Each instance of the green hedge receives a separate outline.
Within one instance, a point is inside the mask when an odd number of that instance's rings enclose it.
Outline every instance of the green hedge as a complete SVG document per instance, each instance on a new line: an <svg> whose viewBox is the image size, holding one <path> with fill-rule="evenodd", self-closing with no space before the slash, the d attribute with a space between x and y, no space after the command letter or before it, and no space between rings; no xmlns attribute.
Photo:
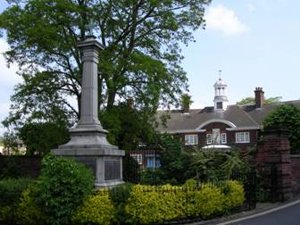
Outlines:
<svg viewBox="0 0 300 225"><path fill-rule="evenodd" d="M32 181L29 179L22 178L20 179L8 179L0 180L0 224L12 224L16 221L15 214L15 208L16 210L18 203L19 205L19 200L23 191L30 185Z"/></svg>
<svg viewBox="0 0 300 225"><path fill-rule="evenodd" d="M75 213L72 219L75 225L76 224L96 224L107 225L111 224L115 214L115 208L109 196L109 192L106 190L101 190L96 193L96 194L89 197L83 204Z"/></svg>
<svg viewBox="0 0 300 225"><path fill-rule="evenodd" d="M238 181L227 181L218 185L210 183L204 184L198 187L195 181L189 180L182 186L165 185L161 186L137 185L124 185L108 190L100 190L90 195L84 201L76 211L74 211L71 218L73 224L91 224L95 225L124 224L155 224L163 221L183 219L187 217L198 217L206 219L221 215L243 204L244 198L243 186ZM36 205L32 199L30 194L27 189L23 194L17 211L19 220L21 224L30 225L37 225L36 221L46 221L49 216L44 214Z"/></svg>

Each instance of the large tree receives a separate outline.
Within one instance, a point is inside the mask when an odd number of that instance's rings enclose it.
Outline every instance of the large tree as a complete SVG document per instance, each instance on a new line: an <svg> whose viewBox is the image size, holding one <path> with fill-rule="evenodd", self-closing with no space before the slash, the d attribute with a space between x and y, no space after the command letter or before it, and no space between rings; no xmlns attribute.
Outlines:
<svg viewBox="0 0 300 225"><path fill-rule="evenodd" d="M6 125L13 124L20 127L31 121L51 122L53 107L57 108L76 120L80 113L81 80L82 68L81 54L76 44L91 33L96 36L105 49L100 53L99 72L99 107L110 109L119 102L123 102L127 99L133 99L135 106L140 110L146 110L153 113L159 105L178 104L178 97L187 87L187 79L186 74L180 65L182 59L181 50L181 44L187 45L193 38L192 32L204 25L203 15L205 7L209 4L210 0L95 0L6 0L10 5L0 16L0 27L5 33L10 49L5 54L8 63L16 62L20 68L19 74L25 80L15 88L15 93L12 97L13 104ZM77 100L77 105L71 104L68 97L72 97Z"/></svg>

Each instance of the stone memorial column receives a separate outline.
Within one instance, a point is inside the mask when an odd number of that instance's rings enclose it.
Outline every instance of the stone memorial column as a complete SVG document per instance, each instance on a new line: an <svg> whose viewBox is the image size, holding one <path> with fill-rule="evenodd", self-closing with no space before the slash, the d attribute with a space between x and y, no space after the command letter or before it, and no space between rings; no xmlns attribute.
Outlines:
<svg viewBox="0 0 300 225"><path fill-rule="evenodd" d="M72 157L90 167L94 173L96 178L95 185L98 187L102 187L113 186L122 183L122 158L125 154L125 152L112 145L108 142L106 137L107 131L103 129L98 118L98 55L102 47L94 36L88 36L85 40L79 43L78 46L81 50L83 55L82 58L83 65L82 82L81 105L81 110L79 122L75 128L70 129L71 140L67 143L58 147L59 148L51 151L56 155L70 157Z"/></svg>

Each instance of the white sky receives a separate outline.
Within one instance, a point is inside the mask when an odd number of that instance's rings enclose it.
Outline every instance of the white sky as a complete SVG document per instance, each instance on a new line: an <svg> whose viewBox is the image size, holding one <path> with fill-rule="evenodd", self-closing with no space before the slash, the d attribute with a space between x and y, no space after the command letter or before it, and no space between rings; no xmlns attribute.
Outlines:
<svg viewBox="0 0 300 225"><path fill-rule="evenodd" d="M230 105L245 97L254 96L254 87L263 87L266 97L282 96L282 100L300 100L300 94L299 88L300 82L299 70L300 60L300 1L295 0L214 0L206 12L207 25L205 30L199 30L194 33L196 41L183 49L184 60L183 67L187 71L193 103L192 108L213 105L214 90L213 85L218 78L218 70L222 70L222 78L228 85L227 91ZM20 80L16 74L16 65L8 69L2 55L0 55L0 122L8 115L10 103L9 99L14 87ZM4 52L8 47L4 40L0 38L0 52ZM5 8L4 0L0 0L0 12ZM0 124L0 135L4 132Z"/></svg>

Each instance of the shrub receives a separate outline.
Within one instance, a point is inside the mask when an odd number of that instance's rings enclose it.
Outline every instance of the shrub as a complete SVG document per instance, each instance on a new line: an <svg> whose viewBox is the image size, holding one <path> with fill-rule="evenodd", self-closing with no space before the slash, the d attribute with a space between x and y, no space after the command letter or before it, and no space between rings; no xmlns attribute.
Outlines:
<svg viewBox="0 0 300 225"><path fill-rule="evenodd" d="M109 194L107 190L100 190L94 195L89 197L83 204L80 208L78 208L74 215L72 219L77 224L88 224L93 223L91 224L107 225L111 224L112 219L113 220L115 212L115 209L111 200L109 196Z"/></svg>
<svg viewBox="0 0 300 225"><path fill-rule="evenodd" d="M25 225L33 225L44 224L45 218L45 216L41 211L36 205L33 200L30 194L31 190L32 189L28 188L22 194L21 199L20 197L20 202L17 209L17 219L20 224Z"/></svg>
<svg viewBox="0 0 300 225"><path fill-rule="evenodd" d="M237 181L235 181L229 180L231 181L226 181L223 188L225 196L225 202L224 200L225 208L226 209L232 209L242 205L245 200L245 196L244 192L243 185Z"/></svg>
<svg viewBox="0 0 300 225"><path fill-rule="evenodd" d="M200 215L204 219L212 217L213 215L217 215L222 213L224 209L223 206L224 201L225 197L224 195L219 188L214 185L210 183L203 185L200 190L195 192L195 208L194 213L195 211L196 215Z"/></svg>
<svg viewBox="0 0 300 225"><path fill-rule="evenodd" d="M185 196L183 191L181 187L166 185L154 187L155 186L137 185L133 187L133 188L129 199L125 208L126 213L129 215L129 221L133 224L142 224L155 223L160 222L164 220L170 220L178 218L182 218L185 214L184 205L184 200Z"/></svg>
<svg viewBox="0 0 300 225"><path fill-rule="evenodd" d="M129 216L131 224L141 223L144 224L156 222L158 222L160 217L159 214L159 203L160 195L155 191L155 187L151 186L141 185L135 185L132 190L131 194L125 207L125 211Z"/></svg>
<svg viewBox="0 0 300 225"><path fill-rule="evenodd" d="M15 219L15 210L14 210L17 206L18 205L21 194L28 186L31 182L31 180L22 178L23 179L10 179L0 180L0 223L7 224L13 223Z"/></svg>
<svg viewBox="0 0 300 225"><path fill-rule="evenodd" d="M160 197L159 198L159 204L160 220L165 220L163 219L170 220L184 217L185 213L185 209L184 204L185 195L181 187L172 186L168 184L160 187L159 186L158 192Z"/></svg>
<svg viewBox="0 0 300 225"><path fill-rule="evenodd" d="M17 158L13 156L9 156L11 157L3 157L3 159L1 159L1 163L3 163L0 169L0 179L16 178L21 177L21 171L22 171L20 166L17 162Z"/></svg>
<svg viewBox="0 0 300 225"><path fill-rule="evenodd" d="M50 154L42 159L42 171L32 191L33 198L35 203L47 217L47 223L53 225L62 224L66 225L70 223L71 216L87 196L92 193L94 183L94 179L90 170L85 167L85 166L70 159L59 157Z"/></svg>
<svg viewBox="0 0 300 225"><path fill-rule="evenodd" d="M110 190L110 197L116 210L115 211L115 216L114 220L117 221L121 221L124 223L126 222L127 218L127 216L125 210L125 206L127 201L130 196L133 184L126 183L115 187Z"/></svg>
<svg viewBox="0 0 300 225"><path fill-rule="evenodd" d="M197 181L194 179L188 179L184 184L182 187L187 189L192 190L196 189L198 184L197 185Z"/></svg>

